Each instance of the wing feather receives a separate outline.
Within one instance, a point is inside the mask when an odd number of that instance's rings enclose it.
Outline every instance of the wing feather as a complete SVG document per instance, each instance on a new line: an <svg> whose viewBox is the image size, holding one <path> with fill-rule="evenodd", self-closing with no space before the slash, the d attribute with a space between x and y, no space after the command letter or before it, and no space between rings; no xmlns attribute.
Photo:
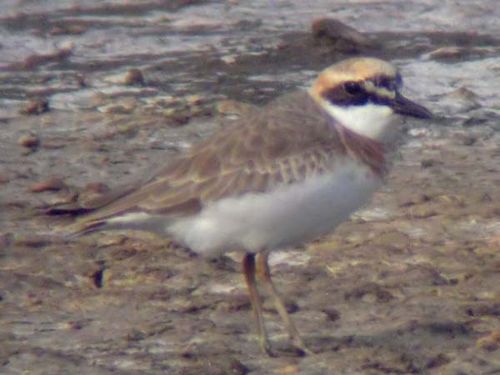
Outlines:
<svg viewBox="0 0 500 375"><path fill-rule="evenodd" d="M306 92L299 92L277 100L262 109L248 114L246 118L231 128L224 128L205 141L195 146L187 153L177 158L144 183L111 201L95 211L82 217L76 224L76 231L84 230L110 218L131 212L146 212L155 214L188 215L197 212L205 205L218 199L249 193L260 193L272 190L278 186L303 180L314 174L320 173L334 167L334 155L348 155L344 139L330 118L309 96Z"/></svg>

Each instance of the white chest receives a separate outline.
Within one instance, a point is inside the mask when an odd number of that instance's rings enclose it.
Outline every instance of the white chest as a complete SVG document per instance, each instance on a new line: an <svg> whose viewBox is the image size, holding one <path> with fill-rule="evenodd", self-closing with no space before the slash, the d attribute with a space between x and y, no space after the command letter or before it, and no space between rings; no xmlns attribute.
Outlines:
<svg viewBox="0 0 500 375"><path fill-rule="evenodd" d="M350 214L365 204L381 183L380 178L371 173L366 167L354 161L344 160L329 174L311 178L296 185L284 186L268 194L248 194L243 196L223 199L208 205L197 215L175 221L166 228L167 232L196 252L206 256L214 256L224 252L240 250L251 252L296 245L332 231L339 223L347 219Z"/></svg>

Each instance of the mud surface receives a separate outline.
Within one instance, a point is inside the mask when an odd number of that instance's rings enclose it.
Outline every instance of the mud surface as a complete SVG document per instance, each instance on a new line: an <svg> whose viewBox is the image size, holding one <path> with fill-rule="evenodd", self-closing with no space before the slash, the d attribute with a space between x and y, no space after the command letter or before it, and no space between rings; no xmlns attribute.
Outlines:
<svg viewBox="0 0 500 375"><path fill-rule="evenodd" d="M500 92L500 16L496 1L367 1L335 3L328 1L241 1L3 1L0 7L0 134L0 374L495 374L500 372ZM299 330L315 355L298 358L290 347L272 303L266 300L266 319L277 357L271 359L260 354L237 255L214 261L200 259L162 239L143 233L104 233L67 241L52 235L53 229L72 220L39 215L46 207L81 204L103 192L147 173L236 115L244 115L245 107L228 99L259 105L290 89L307 86L317 71L344 57L366 54L393 60L402 70L409 96L429 107L437 116L431 123L407 122L407 140L384 187L369 205L329 236L301 248L275 252L271 260L274 279L288 302ZM357 45L327 36L315 39L310 29L313 20L326 16L337 18L362 32Z"/></svg>

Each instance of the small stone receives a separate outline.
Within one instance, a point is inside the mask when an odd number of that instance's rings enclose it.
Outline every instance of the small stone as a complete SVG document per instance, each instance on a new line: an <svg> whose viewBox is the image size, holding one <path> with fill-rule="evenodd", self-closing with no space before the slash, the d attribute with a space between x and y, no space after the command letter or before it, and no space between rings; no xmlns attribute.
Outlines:
<svg viewBox="0 0 500 375"><path fill-rule="evenodd" d="M28 101L28 102L20 111L21 114L30 115L39 115L48 112L50 109L49 105L49 101L45 98L33 98Z"/></svg>
<svg viewBox="0 0 500 375"><path fill-rule="evenodd" d="M32 192L36 193L48 191L57 191L61 190L66 187L66 186L63 181L63 180L57 177L51 177L47 179L47 180L35 183L31 185L30 190Z"/></svg>
<svg viewBox="0 0 500 375"><path fill-rule="evenodd" d="M354 287L351 291L343 293L346 300L361 300L368 303L372 303L376 302L380 303L385 302L389 302L395 298L388 290L379 285L375 283L367 283L360 286Z"/></svg>
<svg viewBox="0 0 500 375"><path fill-rule="evenodd" d="M476 342L477 347L489 351L493 351L497 350L500 346L500 330L496 330L494 331L493 331L489 334L478 339Z"/></svg>
<svg viewBox="0 0 500 375"><path fill-rule="evenodd" d="M246 311L251 307L250 302L246 294L236 294L225 300L217 304L217 310L225 312Z"/></svg>
<svg viewBox="0 0 500 375"><path fill-rule="evenodd" d="M465 53L466 55L467 51L465 48L461 47L451 46L447 46L449 47L442 47L428 53L426 57L430 59L439 60L443 60L456 59L461 58Z"/></svg>
<svg viewBox="0 0 500 375"><path fill-rule="evenodd" d="M191 114L186 111L175 111L168 116L170 121L171 119L170 125L171 125L176 127L185 125L189 122L191 118Z"/></svg>
<svg viewBox="0 0 500 375"><path fill-rule="evenodd" d="M444 354L441 353L434 357L433 357L427 362L425 367L430 369L431 368L436 368L444 365L450 362L451 360Z"/></svg>
<svg viewBox="0 0 500 375"><path fill-rule="evenodd" d="M388 231L386 232L380 233L377 237L373 239L373 243L382 247L389 249L396 249L403 250L409 247L411 242L407 234L397 231Z"/></svg>
<svg viewBox="0 0 500 375"><path fill-rule="evenodd" d="M470 111L481 107L479 95L474 92L468 88L464 86L457 89L447 93L440 99L440 104L446 108L451 112L457 112L462 113Z"/></svg>
<svg viewBox="0 0 500 375"><path fill-rule="evenodd" d="M0 250L6 249L6 248L12 244L14 237L15 236L11 233L0 233Z"/></svg>
<svg viewBox="0 0 500 375"><path fill-rule="evenodd" d="M80 73L76 73L74 78L79 87L82 88L88 87L88 84L87 84L85 75L84 75Z"/></svg>
<svg viewBox="0 0 500 375"><path fill-rule="evenodd" d="M221 56L221 60L225 63L229 65L231 64L235 64L237 60L235 55L227 55L222 57Z"/></svg>
<svg viewBox="0 0 500 375"><path fill-rule="evenodd" d="M105 184L97 182L93 182L86 185L79 195L79 200L80 204L84 207L88 207L89 208L102 205L102 199L105 199L106 193L109 193L111 189Z"/></svg>
<svg viewBox="0 0 500 375"><path fill-rule="evenodd" d="M27 134L20 136L18 140L18 144L24 147L33 149L37 148L40 144L40 141L38 137L34 135L30 134Z"/></svg>
<svg viewBox="0 0 500 375"><path fill-rule="evenodd" d="M5 184L9 182L10 180L9 176L8 175L1 172L0 173L0 184Z"/></svg>
<svg viewBox="0 0 500 375"><path fill-rule="evenodd" d="M301 373L301 369L296 365L284 365L286 366L276 369L274 373L277 375L292 375L299 374Z"/></svg>
<svg viewBox="0 0 500 375"><path fill-rule="evenodd" d="M144 77L142 71L136 68L133 68L129 70L125 76L124 80L124 84L132 86L135 85L143 86L145 83Z"/></svg>
<svg viewBox="0 0 500 375"><path fill-rule="evenodd" d="M412 218L423 219L438 215L437 214L437 212L435 208L427 205L420 205L415 207L410 210L410 215Z"/></svg>
<svg viewBox="0 0 500 375"><path fill-rule="evenodd" d="M317 39L327 40L336 46L344 50L356 51L362 47L368 47L371 43L367 36L353 28L335 19L329 18L321 18L316 20L312 24L312 33L314 38Z"/></svg>
<svg viewBox="0 0 500 375"><path fill-rule="evenodd" d="M491 303L475 304L468 306L465 310L467 314L472 317L490 316L494 317L496 316L500 316L500 302L496 303L495 302Z"/></svg>
<svg viewBox="0 0 500 375"><path fill-rule="evenodd" d="M88 30L83 25L73 24L65 24L63 25L56 25L51 28L49 32L50 35L78 35L82 34Z"/></svg>
<svg viewBox="0 0 500 375"><path fill-rule="evenodd" d="M473 145L477 142L477 138L473 136L465 136L463 140L463 145L467 146L471 146Z"/></svg>
<svg viewBox="0 0 500 375"><path fill-rule="evenodd" d="M227 370L229 370L229 372L228 373L236 375L244 375L248 373L249 373L249 369L242 363L238 360L233 358L228 361Z"/></svg>
<svg viewBox="0 0 500 375"><path fill-rule="evenodd" d="M476 101L480 99L479 95L475 93L475 92L464 86L461 87L453 91L448 94L447 95L451 97L455 97L457 98L464 99L472 101Z"/></svg>
<svg viewBox="0 0 500 375"><path fill-rule="evenodd" d="M337 321L340 317L340 313L336 309L331 307L327 307L322 310L326 315L330 321Z"/></svg>
<svg viewBox="0 0 500 375"><path fill-rule="evenodd" d="M13 68L19 68L27 70L32 70L37 68L41 65L46 64L52 62L60 62L66 60L71 56L74 49L74 43L67 41L69 42L62 43L59 49L51 53L47 54L33 54L29 56L20 64L17 63L12 65Z"/></svg>
<svg viewBox="0 0 500 375"><path fill-rule="evenodd" d="M89 183L85 186L84 190L89 193L102 194L109 192L110 190L109 186L103 183L97 182L91 182L93 183Z"/></svg>
<svg viewBox="0 0 500 375"><path fill-rule="evenodd" d="M421 162L421 168L425 169L426 168L432 167L435 163L436 162L432 159L423 159Z"/></svg>
<svg viewBox="0 0 500 375"><path fill-rule="evenodd" d="M135 329L132 330L132 331L128 333L126 337L127 341L133 342L134 341L139 341L143 340L147 337L145 333L139 330Z"/></svg>
<svg viewBox="0 0 500 375"><path fill-rule="evenodd" d="M22 234L24 235L19 235L15 236L14 241L14 245L19 246L24 246L34 248L40 248L45 246L51 242L50 240L51 240L49 236L40 235L34 234Z"/></svg>
<svg viewBox="0 0 500 375"><path fill-rule="evenodd" d="M77 321L71 321L67 322L67 328L73 330L79 330L83 328L87 325L88 325L85 321L81 320Z"/></svg>
<svg viewBox="0 0 500 375"><path fill-rule="evenodd" d="M366 294L365 294L361 297L361 301L368 304L373 304L377 302L377 296L373 294L369 293Z"/></svg>
<svg viewBox="0 0 500 375"><path fill-rule="evenodd" d="M64 193L61 193L45 199L48 205L56 207L69 205L74 203L76 202L78 198L78 193L67 190L64 190Z"/></svg>
<svg viewBox="0 0 500 375"><path fill-rule="evenodd" d="M189 95L191 96L186 97L185 101L186 99L187 104L192 105L199 105L201 104L203 100L202 99L199 95Z"/></svg>
<svg viewBox="0 0 500 375"><path fill-rule="evenodd" d="M98 110L103 113L114 114L129 114L133 112L137 108L138 104L137 99L133 97L125 97L115 102L98 107Z"/></svg>
<svg viewBox="0 0 500 375"><path fill-rule="evenodd" d="M216 111L220 114L224 115L231 114L244 114L250 111L257 110L258 108L257 106L247 103L237 101L233 100L223 100L216 103Z"/></svg>

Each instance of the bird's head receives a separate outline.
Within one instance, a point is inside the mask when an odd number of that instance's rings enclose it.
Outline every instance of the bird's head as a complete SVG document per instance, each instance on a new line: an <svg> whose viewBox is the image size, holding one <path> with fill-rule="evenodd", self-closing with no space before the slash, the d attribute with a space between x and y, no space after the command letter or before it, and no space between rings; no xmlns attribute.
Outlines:
<svg viewBox="0 0 500 375"><path fill-rule="evenodd" d="M329 67L322 72L315 81L309 91L314 100L331 115L344 126L360 134L376 140L383 141L393 132L395 114L423 119L432 118L431 112L424 107L408 99L401 94L402 80L400 73L391 63L375 58L352 58L340 62Z"/></svg>

